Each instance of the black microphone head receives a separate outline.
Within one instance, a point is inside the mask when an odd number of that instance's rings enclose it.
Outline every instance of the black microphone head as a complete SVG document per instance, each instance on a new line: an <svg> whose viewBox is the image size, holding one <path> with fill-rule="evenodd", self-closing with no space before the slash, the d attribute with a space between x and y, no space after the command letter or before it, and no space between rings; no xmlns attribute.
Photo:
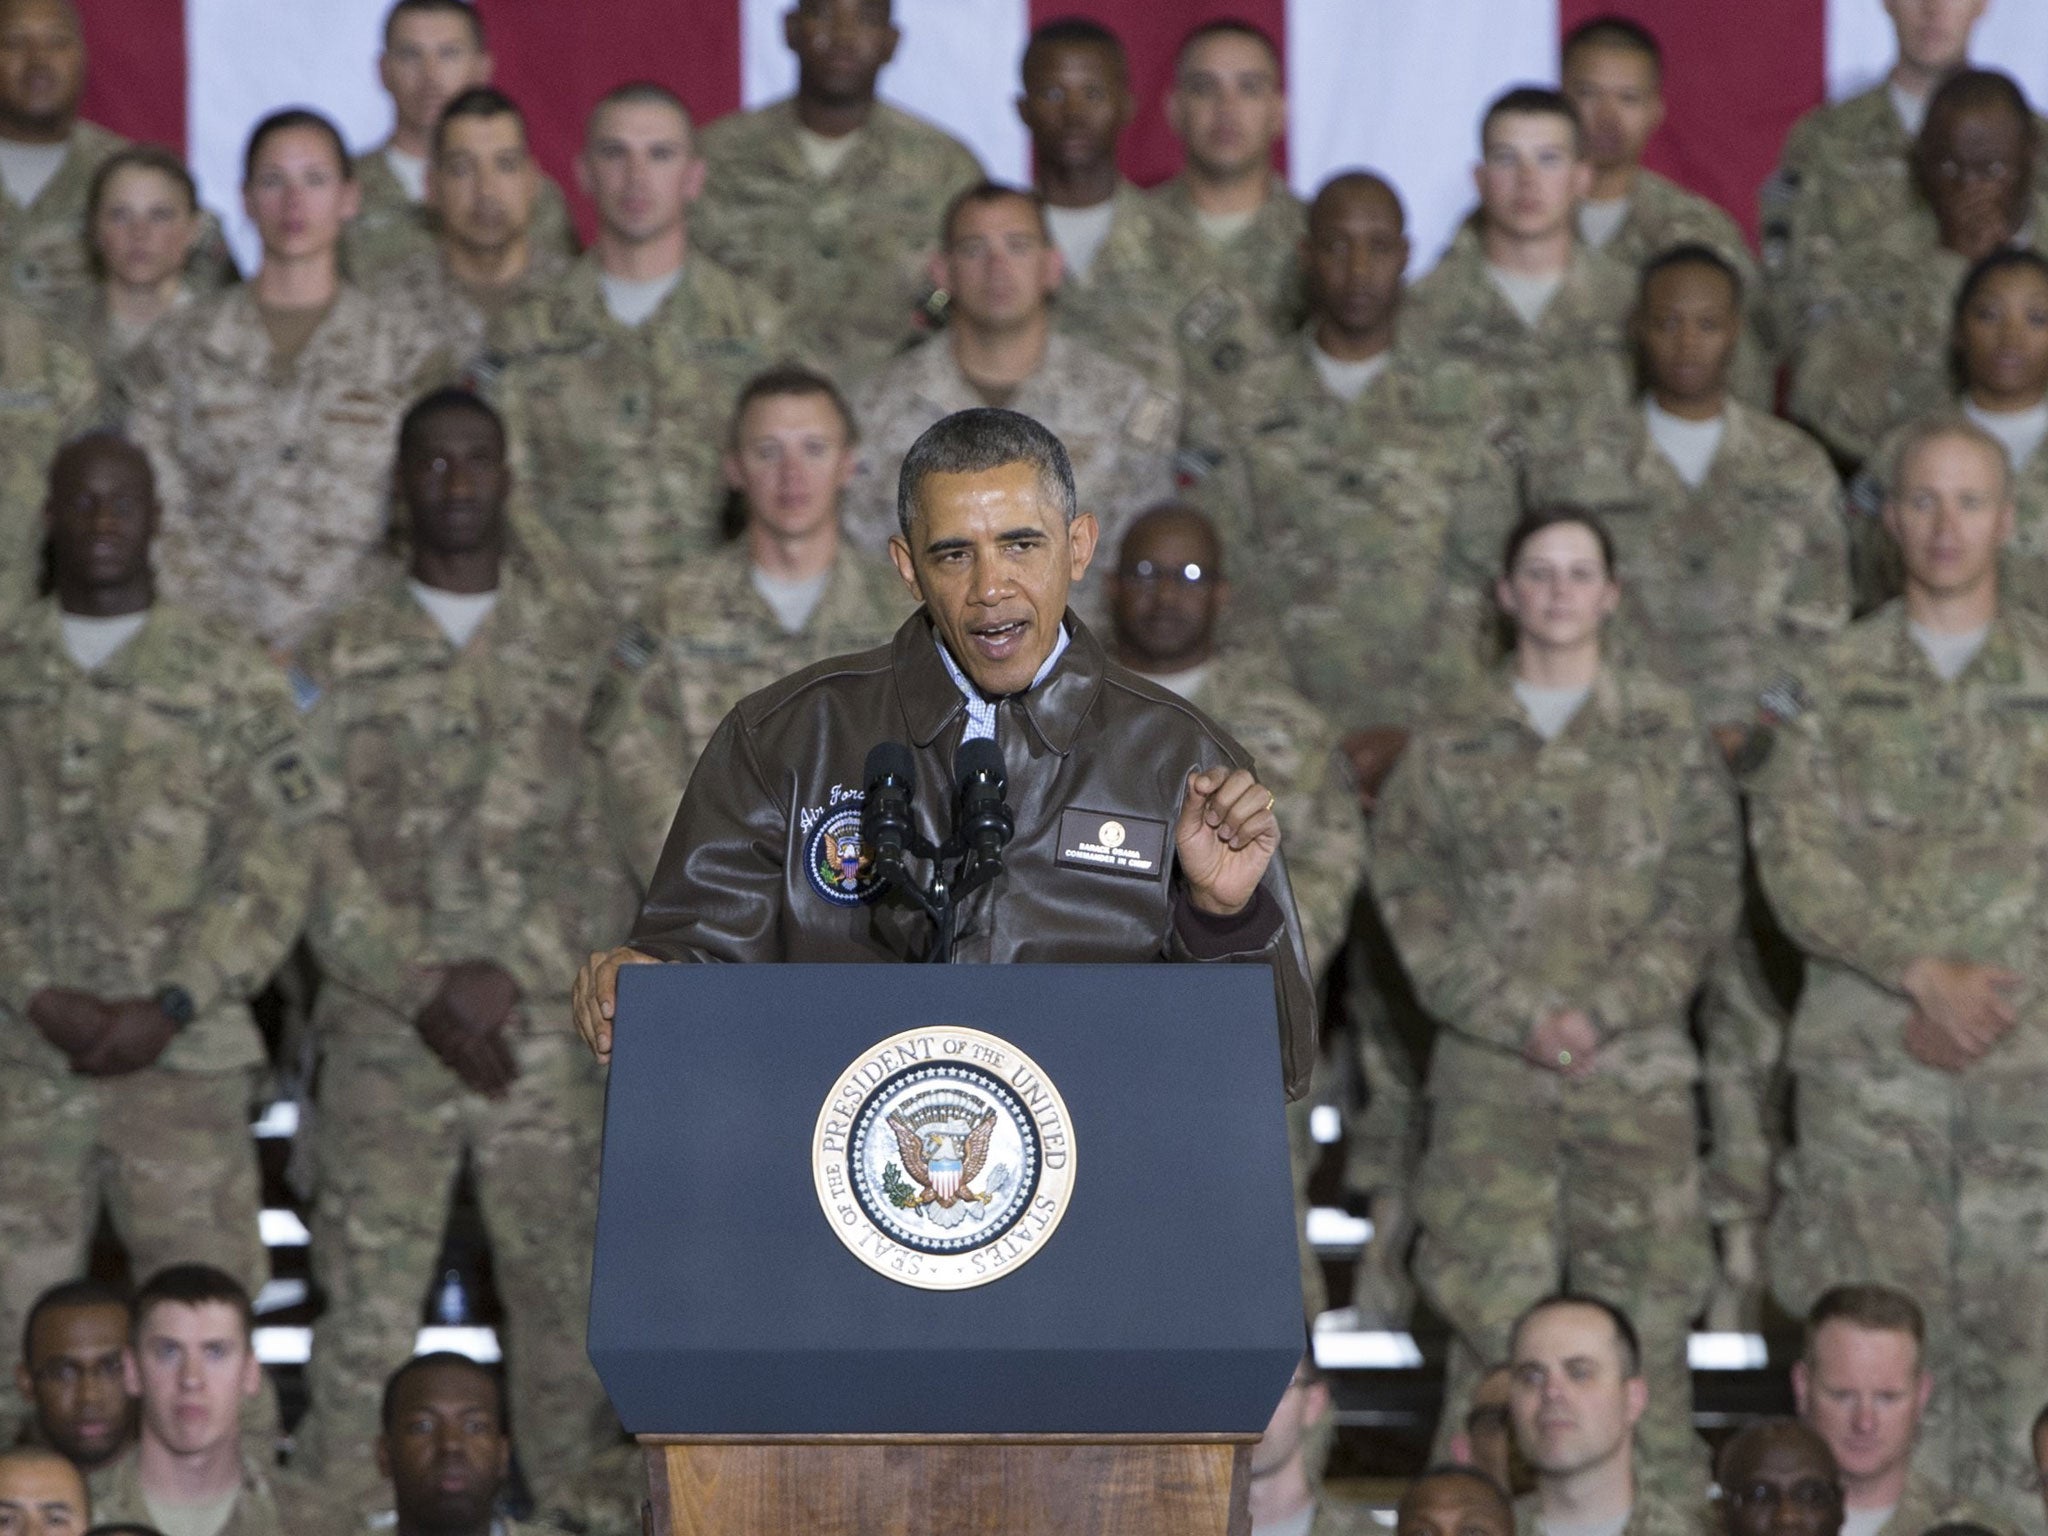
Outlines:
<svg viewBox="0 0 2048 1536"><path fill-rule="evenodd" d="M896 741L885 741L875 745L867 755L864 768L864 784L870 786L889 778L898 779L907 789L915 782L915 764L913 755L908 747Z"/></svg>
<svg viewBox="0 0 2048 1536"><path fill-rule="evenodd" d="M957 749L954 761L955 783L963 786L976 777L984 778L994 785L999 794L1006 792L1007 784L1006 768L1001 751L993 740L985 738L964 740Z"/></svg>

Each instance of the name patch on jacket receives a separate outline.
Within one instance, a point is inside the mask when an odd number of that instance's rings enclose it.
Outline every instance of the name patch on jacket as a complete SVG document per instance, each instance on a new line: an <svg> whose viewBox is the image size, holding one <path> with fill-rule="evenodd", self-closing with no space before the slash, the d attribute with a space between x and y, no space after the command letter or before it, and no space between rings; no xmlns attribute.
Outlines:
<svg viewBox="0 0 2048 1536"><path fill-rule="evenodd" d="M1065 810L1060 819L1056 863L1061 866L1088 869L1142 879L1158 879L1162 877L1167 836L1166 822L1077 808Z"/></svg>

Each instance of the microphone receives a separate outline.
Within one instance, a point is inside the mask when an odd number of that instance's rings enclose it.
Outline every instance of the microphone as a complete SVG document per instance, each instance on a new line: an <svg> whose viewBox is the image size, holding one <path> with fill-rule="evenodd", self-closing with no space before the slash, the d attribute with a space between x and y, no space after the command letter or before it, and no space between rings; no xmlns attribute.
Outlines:
<svg viewBox="0 0 2048 1536"><path fill-rule="evenodd" d="M916 838L910 802L915 780L914 758L908 747L893 741L876 744L868 753L864 767L865 791L861 816L861 842L870 853L877 879L890 884L902 878L907 845Z"/></svg>
<svg viewBox="0 0 2048 1536"><path fill-rule="evenodd" d="M964 740L958 749L953 763L958 791L957 836L976 863L990 866L989 879L1000 867L1001 851L1015 833L1014 814L1006 803L1007 775L1001 751L991 739Z"/></svg>

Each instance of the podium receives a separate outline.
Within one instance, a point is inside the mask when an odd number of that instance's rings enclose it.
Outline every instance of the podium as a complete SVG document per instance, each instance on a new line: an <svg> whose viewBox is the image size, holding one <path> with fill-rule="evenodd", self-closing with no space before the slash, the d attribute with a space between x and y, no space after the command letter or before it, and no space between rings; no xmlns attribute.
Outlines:
<svg viewBox="0 0 2048 1536"><path fill-rule="evenodd" d="M1223 1536L1246 1531L1250 1452L1306 1347L1271 975L1263 965L1134 966L680 965L623 970L607 1107L588 1349L616 1409L648 1455L651 1536L961 1536L994 1531L1070 1536Z"/></svg>

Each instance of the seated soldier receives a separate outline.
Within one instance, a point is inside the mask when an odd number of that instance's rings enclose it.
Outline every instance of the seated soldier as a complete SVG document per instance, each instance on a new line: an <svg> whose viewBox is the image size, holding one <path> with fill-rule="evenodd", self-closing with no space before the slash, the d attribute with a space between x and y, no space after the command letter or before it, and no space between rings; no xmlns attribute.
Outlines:
<svg viewBox="0 0 2048 1536"><path fill-rule="evenodd" d="M297 1528L292 1510L281 1511L266 1471L243 1453L242 1413L263 1391L263 1374L253 1349L253 1316L249 1295L230 1275L202 1264L180 1264L157 1272L138 1289L133 1304L134 1323L126 1365L128 1390L141 1400L137 1442L110 1467L93 1502L96 1515L107 1522L141 1522L178 1536L282 1536Z"/></svg>
<svg viewBox="0 0 2048 1536"><path fill-rule="evenodd" d="M2001 579L2015 604L2048 613L2048 454L2040 451L2048 434L2048 259L2033 249L2003 247L1978 262L1967 275L1956 300L1951 347L1962 390L1949 407L1992 434L2005 447L2012 472L2016 529L2002 557ZM1917 422L1896 426L1866 461L1850 488L1850 524L1857 611L1869 612L1903 592L1904 574L1897 542L1884 528L1883 513L1902 444Z"/></svg>
<svg viewBox="0 0 2048 1536"><path fill-rule="evenodd" d="M896 530L895 489L903 458L919 435L946 415L979 405L1002 406L1036 419L1061 439L1071 456L1080 503L1095 513L1110 548L1139 511L1172 494L1182 401L1153 389L1139 371L1053 328L1049 301L1062 278L1062 259L1049 239L1043 206L1033 192L984 182L955 198L942 225L943 253L933 259L933 279L952 295L948 328L871 375L854 393L852 407L866 437L860 467L846 494L846 532L863 548L880 553ZM1100 615L1100 583L1082 583L1072 601L1085 618Z"/></svg>
<svg viewBox="0 0 2048 1536"><path fill-rule="evenodd" d="M1314 1486L1308 1464L1308 1444L1331 1410L1331 1390L1310 1356L1300 1361L1259 1442L1253 1447L1250 1462L1249 1505L1252 1536L1362 1536L1373 1527L1363 1511L1350 1511L1328 1499Z"/></svg>
<svg viewBox="0 0 2048 1536"><path fill-rule="evenodd" d="M818 661L885 642L915 604L895 573L856 549L842 535L839 502L855 467L857 428L841 393L826 377L787 366L758 375L740 392L723 467L744 519L738 540L674 573L657 591L614 649L613 665L594 705L588 733L602 755L608 811L641 881L649 879L696 759L724 715L744 697Z"/></svg>
<svg viewBox="0 0 2048 1536"><path fill-rule="evenodd" d="M1536 1473L1536 1490L1517 1503L1517 1528L1528 1536L1572 1536L1586 1532L1617 1532L1621 1536L1691 1536L1698 1526L1690 1504L1652 1496L1641 1484L1634 1433L1649 1400L1638 1336L1625 1312L1590 1296L1551 1296L1534 1304L1514 1326L1510 1362L1513 1379L1511 1409L1517 1442Z"/></svg>
<svg viewBox="0 0 2048 1536"><path fill-rule="evenodd" d="M1479 1467L1453 1463L1434 1466L1408 1484L1395 1513L1394 1536L1512 1536L1516 1529L1515 1511L1503 1486L1488 1472Z"/></svg>
<svg viewBox="0 0 2048 1536"><path fill-rule="evenodd" d="M539 1529L499 1515L499 1502L510 1474L512 1447L505 1423L503 1392L497 1373L460 1354L436 1352L414 1356L390 1375L384 1387L376 1460L377 1470L390 1481L397 1536L520 1536Z"/></svg>
<svg viewBox="0 0 2048 1536"><path fill-rule="evenodd" d="M23 1360L17 1365L17 1384L34 1411L29 1430L35 1441L67 1457L88 1479L98 1474L127 1450L135 1428L134 1406L125 1388L123 1357L132 1320L124 1294L103 1283L87 1279L65 1282L43 1293L31 1307L25 1327Z"/></svg>
<svg viewBox="0 0 2048 1536"><path fill-rule="evenodd" d="M1835 1459L1825 1438L1795 1419L1770 1419L1748 1424L1725 1444L1717 1461L1718 1499L1724 1536L1786 1536L1794 1530L1801 1536L1841 1536L1845 1529L1843 1491Z"/></svg>
<svg viewBox="0 0 2048 1536"><path fill-rule="evenodd" d="M1953 75L1935 93L1910 158L1918 203L1909 218L1888 224L1843 253L1839 270L1808 301L1805 341L1794 358L1789 403L1790 414L1813 430L1842 464L1853 467L1868 459L1891 424L1948 406L1954 393L1950 346L1957 294L1972 264L2048 225L2048 195L2033 186L2038 147L2032 114L2018 84L2002 73L1972 69Z"/></svg>
<svg viewBox="0 0 2048 1536"><path fill-rule="evenodd" d="M58 1453L37 1446L0 1450L0 1536L80 1536L89 1528L91 1507L84 1478L78 1468Z"/></svg>

